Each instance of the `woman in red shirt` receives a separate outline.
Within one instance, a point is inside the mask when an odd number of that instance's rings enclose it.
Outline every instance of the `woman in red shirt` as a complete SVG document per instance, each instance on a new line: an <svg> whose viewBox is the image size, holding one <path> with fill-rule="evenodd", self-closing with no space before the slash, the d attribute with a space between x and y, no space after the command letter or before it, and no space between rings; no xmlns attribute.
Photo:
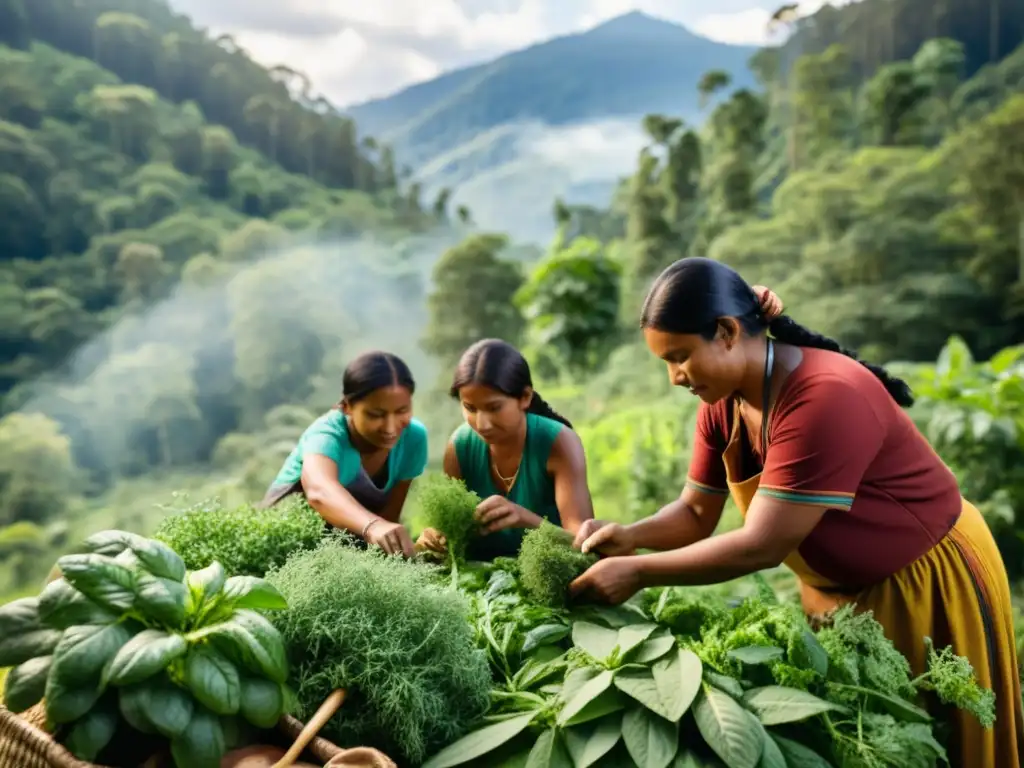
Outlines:
<svg viewBox="0 0 1024 768"><path fill-rule="evenodd" d="M819 615L847 601L872 612L918 675L926 668L925 636L969 659L980 684L996 692L997 723L986 731L972 715L958 712L950 750L952 764L980 768L1020 768L1024 726L1008 578L994 539L978 510L961 497L957 481L902 409L914 402L907 384L783 316L767 320L752 289L732 269L710 259L686 258L671 265L655 280L642 309L641 325L650 350L666 362L672 383L689 389L701 402L687 482L681 496L651 517L627 526L595 520L584 523L575 540L581 549L607 555L572 584L574 594L619 604L644 586L716 584L784 563L798 576L805 612ZM712 537L730 495L745 517L743 528ZM635 549L662 550L637 556Z"/></svg>

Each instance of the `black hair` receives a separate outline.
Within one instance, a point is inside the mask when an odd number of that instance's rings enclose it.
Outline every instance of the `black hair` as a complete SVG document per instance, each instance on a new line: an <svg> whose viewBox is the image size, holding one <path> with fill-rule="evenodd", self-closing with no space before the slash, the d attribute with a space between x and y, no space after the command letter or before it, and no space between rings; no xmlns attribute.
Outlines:
<svg viewBox="0 0 1024 768"><path fill-rule="evenodd" d="M351 405L367 397L373 392L379 389L392 386L402 386L409 390L410 394L415 393L415 383L410 369L402 359L391 353L380 351L370 351L360 355L349 362L344 371L342 382L342 400Z"/></svg>
<svg viewBox="0 0 1024 768"><path fill-rule="evenodd" d="M738 273L720 262L700 257L687 257L674 262L656 278L642 306L640 327L682 334L698 334L707 339L714 337L721 317L734 317L747 334L758 335L767 331L779 342L800 347L822 349L840 353L861 363L877 377L894 400L902 407L910 407L914 401L913 393L906 382L889 374L883 367L861 360L854 351L842 347L837 341L807 329L785 314L768 321L760 310L760 299Z"/></svg>
<svg viewBox="0 0 1024 768"><path fill-rule="evenodd" d="M449 392L451 397L458 399L460 388L475 383L490 387L510 397L521 398L528 387L533 388L531 372L527 360L514 346L500 339L485 339L475 343L464 352L457 366ZM556 411L535 391L527 411L559 422L572 429L572 423Z"/></svg>

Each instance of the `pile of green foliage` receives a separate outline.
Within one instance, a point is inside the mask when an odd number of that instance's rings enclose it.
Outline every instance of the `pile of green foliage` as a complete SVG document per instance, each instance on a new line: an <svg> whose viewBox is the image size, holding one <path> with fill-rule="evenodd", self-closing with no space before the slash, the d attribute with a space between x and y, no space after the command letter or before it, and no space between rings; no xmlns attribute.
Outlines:
<svg viewBox="0 0 1024 768"><path fill-rule="evenodd" d="M55 737L80 759L110 765L126 765L124 744L114 734L134 731L167 740L177 768L217 768L224 753L243 739L247 724L261 729L275 726L291 696L285 685L288 670L282 637L259 611L286 609L284 598L264 580L249 576L228 577L217 562L202 571L187 572L183 559L161 542L114 529L95 534L85 542L87 553L63 556L57 563L64 577L49 583L38 597L16 600L0 609L0 667L13 666L5 681L4 706L19 713L43 700L48 722L55 727Z"/></svg>
<svg viewBox="0 0 1024 768"><path fill-rule="evenodd" d="M331 534L314 551L298 553L266 577L287 598L289 609L272 617L285 640L298 706L297 717L308 718L335 689L344 688L349 693L345 704L323 729L322 735L343 746L374 746L403 764L419 765L425 756L464 734L487 709L492 680L484 656L474 645L465 595L437 583L434 568L388 556L380 551L353 548L347 535Z"/></svg>
<svg viewBox="0 0 1024 768"><path fill-rule="evenodd" d="M569 584L599 559L596 554L585 554L574 548L572 535L563 529L545 521L537 528L530 531L524 536L518 559L520 583L529 597L539 604L554 607L564 607L567 601Z"/></svg>
<svg viewBox="0 0 1024 768"><path fill-rule="evenodd" d="M178 514L166 517L157 528L155 538L167 544L179 554L189 569L204 568L214 562L219 562L229 574L262 576L272 567L282 565L294 551L313 549L324 535L325 522L301 494L292 494L271 508L261 509L249 503L228 509L215 501L204 501Z"/></svg>
<svg viewBox="0 0 1024 768"><path fill-rule="evenodd" d="M913 679L906 659L895 650L871 615L843 608L824 627L814 632L797 605L779 602L765 587L732 609L720 596L676 589L648 590L619 607L551 608L531 603L526 588L508 570L475 564L470 568L487 575L485 586L473 594L478 643L487 650L495 680L491 709L475 730L432 755L422 768L448 768L459 765L637 766L643 768L722 766L729 768L882 768L886 766L933 768L946 761L946 752L930 714L919 706L919 695L929 691L942 701L970 712L989 728L994 720L994 694L977 686L970 664L947 649L937 653L929 644L929 671Z"/></svg>
<svg viewBox="0 0 1024 768"><path fill-rule="evenodd" d="M445 536L447 543L447 560L449 564L456 564L464 561L468 545L473 536L477 534L478 526L473 514L481 500L476 493L468 490L464 481L441 474L435 474L423 479L418 494L424 525L429 528L434 528Z"/></svg>

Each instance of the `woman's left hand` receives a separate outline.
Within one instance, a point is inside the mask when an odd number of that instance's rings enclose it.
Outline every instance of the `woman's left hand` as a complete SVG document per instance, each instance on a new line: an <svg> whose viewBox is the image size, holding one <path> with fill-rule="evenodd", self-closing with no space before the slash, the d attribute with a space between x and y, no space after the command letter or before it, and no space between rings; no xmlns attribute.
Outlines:
<svg viewBox="0 0 1024 768"><path fill-rule="evenodd" d="M481 529L481 534L487 534L506 529L537 527L540 523L539 516L499 495L493 495L484 500L477 506L474 516Z"/></svg>
<svg viewBox="0 0 1024 768"><path fill-rule="evenodd" d="M572 598L606 603L616 605L624 602L634 595L640 588L640 579L633 557L624 556L622 557L610 557L597 562L570 584L569 591Z"/></svg>

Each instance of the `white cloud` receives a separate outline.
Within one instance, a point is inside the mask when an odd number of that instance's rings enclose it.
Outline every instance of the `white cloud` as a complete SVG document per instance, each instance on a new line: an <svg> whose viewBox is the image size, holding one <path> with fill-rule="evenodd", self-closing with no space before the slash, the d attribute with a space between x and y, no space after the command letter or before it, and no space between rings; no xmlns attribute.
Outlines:
<svg viewBox="0 0 1024 768"><path fill-rule="evenodd" d="M341 106L381 96L452 68L479 62L555 36L583 30L634 9L684 24L718 39L731 39L741 25L749 31L779 0L718 0L713 5L703 0L436 0L291 0L286 3L270 0L171 0L172 5L215 33L228 33L259 62L270 65L285 63L308 74L318 89Z"/></svg>
<svg viewBox="0 0 1024 768"><path fill-rule="evenodd" d="M768 22L771 16L770 12L761 8L751 8L737 13L725 14L710 14L699 19L694 25L694 30L702 35L717 41L736 44L761 45L769 42Z"/></svg>

